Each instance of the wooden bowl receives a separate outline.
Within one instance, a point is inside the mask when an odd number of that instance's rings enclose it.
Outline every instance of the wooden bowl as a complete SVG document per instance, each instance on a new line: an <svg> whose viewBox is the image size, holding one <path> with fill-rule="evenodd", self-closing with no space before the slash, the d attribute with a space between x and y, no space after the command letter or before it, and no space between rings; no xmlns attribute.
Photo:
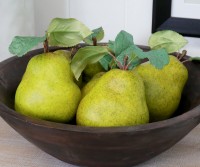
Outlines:
<svg viewBox="0 0 200 167"><path fill-rule="evenodd" d="M138 126L122 127L103 128L83 127L75 125L56 123L24 116L18 113L13 109L14 97L15 92L25 70L27 64L31 57L42 52L42 49L38 49L30 52L25 56L21 58L15 57L10 58L0 63L0 116L14 129L25 138L47 153L65 162L82 166L87 166L104 167L109 166L113 167L122 166L126 167L135 165L145 161L157 155L171 147L186 135L199 123L200 119L200 63L196 62L190 62L186 63L189 73L189 79L183 93L180 105L176 113L172 118L162 121L147 124Z"/></svg>

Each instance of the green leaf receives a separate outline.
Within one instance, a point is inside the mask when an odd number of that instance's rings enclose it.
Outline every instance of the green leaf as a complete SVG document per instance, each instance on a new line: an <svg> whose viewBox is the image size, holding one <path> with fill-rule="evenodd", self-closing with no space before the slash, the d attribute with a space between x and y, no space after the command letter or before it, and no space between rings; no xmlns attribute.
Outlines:
<svg viewBox="0 0 200 167"><path fill-rule="evenodd" d="M76 45L92 33L89 29L89 28L79 21L73 18L66 19L60 18L56 18L52 20L49 26L47 31L48 35L49 43L51 46L61 46L68 47Z"/></svg>
<svg viewBox="0 0 200 167"><path fill-rule="evenodd" d="M110 69L114 69L118 68L118 67L115 61L113 59L111 60L109 65Z"/></svg>
<svg viewBox="0 0 200 167"><path fill-rule="evenodd" d="M129 58L129 62L128 63L129 65L128 69L130 70L139 65L140 63L141 65L141 59L138 58L135 54L131 54Z"/></svg>
<svg viewBox="0 0 200 167"><path fill-rule="evenodd" d="M148 52L145 53L147 58L149 59L150 63L156 67L157 69L161 69L166 65L169 63L169 56L167 52L166 53L165 49L160 49L156 50L152 50Z"/></svg>
<svg viewBox="0 0 200 167"><path fill-rule="evenodd" d="M164 48L169 53L175 52L179 50L185 46L188 42L187 41L183 36L178 33L174 31L168 30L161 30L163 31L159 31L151 35L148 42L151 49L159 49Z"/></svg>
<svg viewBox="0 0 200 167"><path fill-rule="evenodd" d="M127 69L131 69L136 66L140 64L140 60L136 53L134 51L134 45L131 46L125 50L118 56L117 55L117 59L122 65L124 62L125 55L126 56L128 56L128 60L127 64L129 64L129 68Z"/></svg>
<svg viewBox="0 0 200 167"><path fill-rule="evenodd" d="M39 44L40 43L45 41L46 37L47 36L41 37L29 37L15 36L12 41L9 47L9 52L20 57L27 53L28 52L33 48Z"/></svg>
<svg viewBox="0 0 200 167"><path fill-rule="evenodd" d="M71 65L72 72L73 72L76 79L78 80L83 70L85 69L86 65L98 62L103 56L108 53L107 47L103 46L87 46L78 50L76 54L74 56L72 60Z"/></svg>
<svg viewBox="0 0 200 167"><path fill-rule="evenodd" d="M114 41L109 40L108 45L108 49L112 52L114 53Z"/></svg>
<svg viewBox="0 0 200 167"><path fill-rule="evenodd" d="M90 45L93 45L93 38L96 38L97 42L101 41L103 39L104 35L104 31L102 27L99 27L99 28L92 30L93 33L84 39L84 42Z"/></svg>
<svg viewBox="0 0 200 167"><path fill-rule="evenodd" d="M99 60L99 61L103 68L107 71L109 70L110 62L112 61L112 57L110 55L106 54L103 58Z"/></svg>
<svg viewBox="0 0 200 167"><path fill-rule="evenodd" d="M141 49L135 45L134 44L128 48L120 54L117 58L121 63L123 63L125 55L129 56L128 57L128 64L130 64L129 69L131 69L136 66L140 64L140 60L147 58L149 59L150 63L156 67L156 68L161 69L166 65L169 63L169 56L165 49L152 50L147 52L145 52Z"/></svg>
<svg viewBox="0 0 200 167"><path fill-rule="evenodd" d="M135 66L139 64L140 62L139 58L134 54L133 49L133 44L134 46L133 40L133 36L127 32L122 30L123 31L120 31L115 39L115 41L109 41L108 46L110 50L114 53L118 61L122 64L124 63L124 57L127 56L128 56L128 60L129 68L133 68L133 66Z"/></svg>
<svg viewBox="0 0 200 167"><path fill-rule="evenodd" d="M132 46L131 46L129 47L125 50L123 51L117 56L116 57L117 60L121 62L120 63L124 64L123 63L125 55L126 56L131 57L133 53L134 54L133 50L134 51Z"/></svg>
<svg viewBox="0 0 200 167"><path fill-rule="evenodd" d="M133 47L134 52L138 57L139 58L141 59L148 58L151 64L155 66L156 68L161 69L166 65L169 63L169 56L165 49L149 50L151 51L145 52L141 50L141 49L136 46Z"/></svg>
<svg viewBox="0 0 200 167"><path fill-rule="evenodd" d="M121 31L120 32L115 39L113 46L114 44L114 52L116 56L120 55L121 53L122 52L128 48L132 45L133 45L133 39L132 35L127 32L123 30Z"/></svg>
<svg viewBox="0 0 200 167"><path fill-rule="evenodd" d="M115 41L109 41L108 47L112 51L112 53L113 51L117 61L124 65L124 60L126 55L128 58L126 66L127 65L128 65L128 69L131 69L136 66L139 65L142 59L148 58L151 64L155 66L156 68L160 69L164 67L165 65L169 63L169 56L165 49L162 49L152 50L148 52L145 52L134 44L132 35L124 31L121 31L117 36L115 39ZM110 60L110 63L106 62L108 63L106 65L112 63L111 62Z"/></svg>

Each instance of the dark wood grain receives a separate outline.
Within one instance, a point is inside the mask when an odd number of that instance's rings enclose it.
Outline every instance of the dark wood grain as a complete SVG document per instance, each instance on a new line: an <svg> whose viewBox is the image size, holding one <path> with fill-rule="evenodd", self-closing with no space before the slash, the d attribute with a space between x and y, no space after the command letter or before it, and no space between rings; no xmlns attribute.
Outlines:
<svg viewBox="0 0 200 167"><path fill-rule="evenodd" d="M181 102L179 108L173 118L158 122L150 123L145 125L126 127L101 128L83 127L74 125L57 123L37 119L24 116L14 111L13 107L14 95L17 87L25 70L27 64L31 57L43 51L40 49L31 52L21 58L14 57L0 63L0 115L9 125L24 137L44 151L53 156L59 159L72 164L83 166L105 167L122 166L126 167L135 165L145 161L157 155L171 147L187 134L199 123L200 119L200 63L196 62L190 62L186 63L189 73L189 79L183 93ZM148 48L142 48L146 50Z"/></svg>

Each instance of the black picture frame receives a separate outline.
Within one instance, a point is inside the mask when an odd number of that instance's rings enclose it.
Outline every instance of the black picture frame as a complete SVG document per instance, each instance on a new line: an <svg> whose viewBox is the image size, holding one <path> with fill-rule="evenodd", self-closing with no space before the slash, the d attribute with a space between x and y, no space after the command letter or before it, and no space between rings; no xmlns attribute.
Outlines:
<svg viewBox="0 0 200 167"><path fill-rule="evenodd" d="M153 0L153 4L152 23L152 33L162 30L172 30L177 32L183 35L183 36L194 37L200 37L200 19L193 19L185 18L173 17L171 16L171 12L172 0Z"/></svg>

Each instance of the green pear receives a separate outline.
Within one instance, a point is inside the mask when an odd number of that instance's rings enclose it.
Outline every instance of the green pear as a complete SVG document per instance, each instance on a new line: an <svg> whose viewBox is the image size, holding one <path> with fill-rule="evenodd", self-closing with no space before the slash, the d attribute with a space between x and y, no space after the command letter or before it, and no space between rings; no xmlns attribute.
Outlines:
<svg viewBox="0 0 200 167"><path fill-rule="evenodd" d="M53 51L55 52L53 53L62 54L67 58L70 63L71 63L71 58L72 60L71 53L71 52L67 50L55 50L57 51ZM74 76L74 81L78 86L80 88L84 87L83 86L82 78L82 74L77 81L75 77Z"/></svg>
<svg viewBox="0 0 200 167"><path fill-rule="evenodd" d="M56 54L57 54L65 56L70 63L71 61L71 52L67 50L57 50L53 52Z"/></svg>
<svg viewBox="0 0 200 167"><path fill-rule="evenodd" d="M164 66L164 68L162 69L157 69L152 65L148 62L140 65L133 70L134 72L137 71L143 79L145 87L146 97L148 107L150 115L150 120L153 121L158 121L167 119L171 117L178 107L180 102L182 92L188 78L188 73L187 69L176 57L172 56L170 56L170 61L168 65Z"/></svg>
<svg viewBox="0 0 200 167"><path fill-rule="evenodd" d="M102 72L98 73L95 75L93 77L81 90L82 98L86 96L85 95L89 93L90 91L95 85L99 80L101 77L102 76L103 76L105 72Z"/></svg>
<svg viewBox="0 0 200 167"><path fill-rule="evenodd" d="M54 52L54 53L59 54L61 54L66 57L69 62L71 63L72 56L71 58L71 52L67 50L57 50L55 51ZM82 78L82 74L77 81L75 77L74 78L74 82L79 86L77 87L81 88L83 87Z"/></svg>
<svg viewBox="0 0 200 167"><path fill-rule="evenodd" d="M84 80L86 82L87 82L96 74L100 72L105 72L104 68L102 66L99 62L95 62L97 63L89 64L87 65L83 72Z"/></svg>
<svg viewBox="0 0 200 167"><path fill-rule="evenodd" d="M35 117L47 120L58 122L67 122L71 120L75 116L76 112L81 96L80 90L73 80L73 75L71 70L69 61L65 56L59 52L49 53L44 53L36 56L31 59L28 64L26 70L20 83L16 91L15 100L15 107L16 111L28 116Z"/></svg>
<svg viewBox="0 0 200 167"><path fill-rule="evenodd" d="M120 126L129 126L143 124L148 123L149 119L149 115L145 97L145 90L143 82L141 77L135 72L133 76L131 71L128 71L116 69L112 69L104 74L90 91L81 101L78 107L76 118L77 124L83 126L101 127Z"/></svg>

